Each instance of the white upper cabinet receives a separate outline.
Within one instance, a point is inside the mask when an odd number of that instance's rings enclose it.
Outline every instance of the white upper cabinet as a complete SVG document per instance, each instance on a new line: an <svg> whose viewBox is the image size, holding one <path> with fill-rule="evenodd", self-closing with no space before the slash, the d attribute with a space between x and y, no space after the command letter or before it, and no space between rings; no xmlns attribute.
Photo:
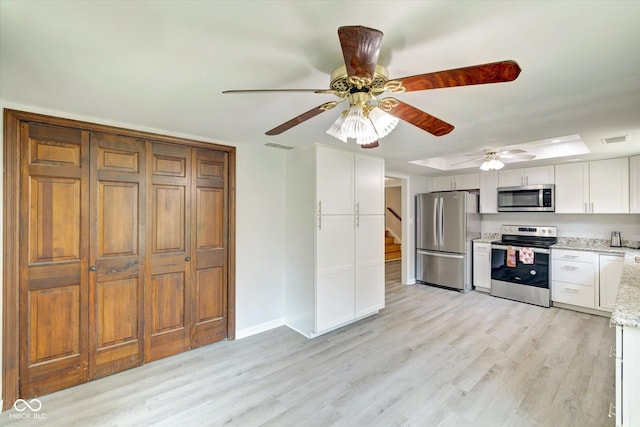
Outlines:
<svg viewBox="0 0 640 427"><path fill-rule="evenodd" d="M549 184L554 184L554 165L549 166L545 166L526 168L521 169L503 170L499 171L499 187L524 186L528 185Z"/></svg>
<svg viewBox="0 0 640 427"><path fill-rule="evenodd" d="M354 154L351 152L334 149L318 145L316 153L316 208L319 214L352 214L354 210Z"/></svg>
<svg viewBox="0 0 640 427"><path fill-rule="evenodd" d="M629 213L629 158L620 158L607 160L593 161L589 163L590 213Z"/></svg>
<svg viewBox="0 0 640 427"><path fill-rule="evenodd" d="M358 155L351 152L318 145L316 155L316 192L318 213L326 215L359 213L364 214L384 214L384 159L363 155Z"/></svg>
<svg viewBox="0 0 640 427"><path fill-rule="evenodd" d="M588 213L590 208L589 191L589 162L577 163L555 165L555 213Z"/></svg>
<svg viewBox="0 0 640 427"><path fill-rule="evenodd" d="M470 173L472 174L467 174L444 176L436 177L432 178L432 183L431 187L433 192L438 191L465 190L478 189L480 185L479 182L479 173Z"/></svg>
<svg viewBox="0 0 640 427"><path fill-rule="evenodd" d="M479 173L480 202L479 211L481 214L488 213L498 213L497 208L497 198L498 176L498 171L490 171L488 172Z"/></svg>
<svg viewBox="0 0 640 427"><path fill-rule="evenodd" d="M556 165L555 194L556 213L629 213L629 163L627 158L621 158L588 162Z"/></svg>
<svg viewBox="0 0 640 427"><path fill-rule="evenodd" d="M384 160L379 158L355 154L355 193L356 213L363 215L374 214L384 214L385 209L384 204L384 188Z"/></svg>
<svg viewBox="0 0 640 427"><path fill-rule="evenodd" d="M631 157L629 160L630 174L629 185L630 183L630 189L629 193L630 197L630 213L640 213L640 155Z"/></svg>
<svg viewBox="0 0 640 427"><path fill-rule="evenodd" d="M454 190L466 190L479 189L480 184L479 183L479 173L473 173L469 174L455 175Z"/></svg>

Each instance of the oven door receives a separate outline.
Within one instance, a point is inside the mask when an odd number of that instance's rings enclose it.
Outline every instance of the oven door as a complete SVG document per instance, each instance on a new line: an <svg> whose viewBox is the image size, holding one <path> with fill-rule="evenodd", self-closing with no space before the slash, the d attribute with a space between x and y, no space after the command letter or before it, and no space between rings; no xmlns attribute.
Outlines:
<svg viewBox="0 0 640 427"><path fill-rule="evenodd" d="M549 262L550 250L543 248L532 248L534 254L532 264L525 264L520 259L520 247L516 246L511 246L516 250L515 257L516 264L514 268L507 265L507 256L508 246L492 244L491 271L491 279L495 280L549 289Z"/></svg>

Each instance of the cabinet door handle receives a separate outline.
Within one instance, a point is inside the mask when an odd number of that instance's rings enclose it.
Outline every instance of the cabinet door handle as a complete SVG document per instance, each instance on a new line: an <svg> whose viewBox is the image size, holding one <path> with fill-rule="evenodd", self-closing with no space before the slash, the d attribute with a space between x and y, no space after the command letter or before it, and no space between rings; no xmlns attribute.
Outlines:
<svg viewBox="0 0 640 427"><path fill-rule="evenodd" d="M572 266L564 266L561 268L568 270L573 270L571 271L578 270L578 267Z"/></svg>
<svg viewBox="0 0 640 427"><path fill-rule="evenodd" d="M89 268L89 270L93 272L93 271L97 271L97 266L95 265L91 265Z"/></svg>
<svg viewBox="0 0 640 427"><path fill-rule="evenodd" d="M618 357L617 356L615 350L613 346L610 346L609 357L610 358Z"/></svg>
<svg viewBox="0 0 640 427"><path fill-rule="evenodd" d="M588 213L587 201L586 203L585 201L584 206L584 212L587 213Z"/></svg>
<svg viewBox="0 0 640 427"><path fill-rule="evenodd" d="M571 259L575 259L579 257L575 255L564 255L563 258Z"/></svg>
<svg viewBox="0 0 640 427"><path fill-rule="evenodd" d="M186 258L185 256L185 261L189 262L190 260L191 262L191 257L187 256Z"/></svg>
<svg viewBox="0 0 640 427"><path fill-rule="evenodd" d="M321 222L322 216L320 215L318 215L318 229L321 230Z"/></svg>
<svg viewBox="0 0 640 427"><path fill-rule="evenodd" d="M595 203L591 202L591 213L594 213L594 204Z"/></svg>
<svg viewBox="0 0 640 427"><path fill-rule="evenodd" d="M575 292L574 293L579 291L579 290L571 288L565 288L565 291L571 292Z"/></svg>
<svg viewBox="0 0 640 427"><path fill-rule="evenodd" d="M616 408L612 401L610 403L608 417L611 418L615 416L616 416L616 411L615 413Z"/></svg>
<svg viewBox="0 0 640 427"><path fill-rule="evenodd" d="M318 201L318 215L321 215L322 213L322 208L321 201Z"/></svg>

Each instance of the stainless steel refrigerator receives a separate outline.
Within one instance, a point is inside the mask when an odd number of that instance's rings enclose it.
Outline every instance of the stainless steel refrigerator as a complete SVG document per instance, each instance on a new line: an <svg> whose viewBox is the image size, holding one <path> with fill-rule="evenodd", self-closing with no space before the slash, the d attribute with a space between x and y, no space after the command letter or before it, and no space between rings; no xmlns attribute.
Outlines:
<svg viewBox="0 0 640 427"><path fill-rule="evenodd" d="M465 191L454 191L417 194L416 199L416 279L418 283L431 284L446 287L466 292L472 288L472 240L480 237L480 217L478 211L478 194Z"/></svg>

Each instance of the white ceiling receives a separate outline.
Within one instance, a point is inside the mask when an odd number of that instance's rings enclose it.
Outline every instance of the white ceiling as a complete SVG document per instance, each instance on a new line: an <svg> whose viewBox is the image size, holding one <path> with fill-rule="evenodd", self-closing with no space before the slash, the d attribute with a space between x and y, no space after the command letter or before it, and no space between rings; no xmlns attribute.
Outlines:
<svg viewBox="0 0 640 427"><path fill-rule="evenodd" d="M517 80L509 83L440 89L402 94L397 97L454 125L454 131L438 138L403 122L370 153L384 157L389 170L428 175L444 172L407 163L413 160L456 155L579 133L591 152L583 160L639 154L640 146L640 1L168 1L38 1L0 0L0 97L6 105L23 105L205 138L226 142L261 145L270 142L298 147L316 142L346 146L324 133L340 111L334 109L299 125L278 136L268 137L264 132L333 98L312 93L223 95L225 89L302 88L328 88L330 72L343 63L336 28L345 25L365 25L385 32L379 62L387 67L392 78L509 59L517 61L523 70ZM604 146L599 139L630 134L630 142ZM551 163L549 159L532 161L529 165ZM354 142L347 147L360 151Z"/></svg>

